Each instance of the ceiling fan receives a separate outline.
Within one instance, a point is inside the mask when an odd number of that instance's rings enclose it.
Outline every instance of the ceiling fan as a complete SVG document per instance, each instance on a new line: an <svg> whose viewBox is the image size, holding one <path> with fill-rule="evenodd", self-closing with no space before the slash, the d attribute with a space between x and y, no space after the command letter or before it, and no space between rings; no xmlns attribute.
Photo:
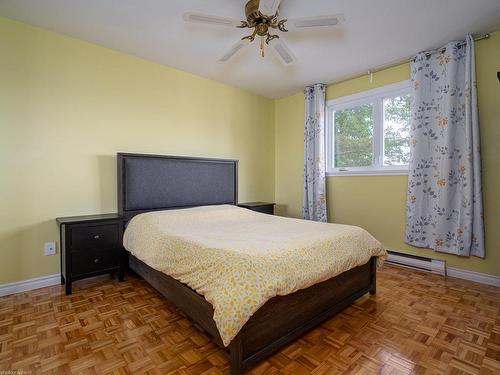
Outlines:
<svg viewBox="0 0 500 375"><path fill-rule="evenodd" d="M246 21L241 21L231 18L188 12L184 14L184 21L191 22L229 27L253 29L251 34L241 39L226 52L218 61L222 63L229 61L235 55L260 36L260 48L261 56L264 57L267 44L282 63L286 66L294 64L296 60L294 55L290 49L278 34L272 34L273 31L284 33L290 31L299 31L302 29L333 27L342 22L344 18L342 14L338 14L309 17L303 17L289 20L285 19L280 19L279 10L281 0L249 0L245 7Z"/></svg>

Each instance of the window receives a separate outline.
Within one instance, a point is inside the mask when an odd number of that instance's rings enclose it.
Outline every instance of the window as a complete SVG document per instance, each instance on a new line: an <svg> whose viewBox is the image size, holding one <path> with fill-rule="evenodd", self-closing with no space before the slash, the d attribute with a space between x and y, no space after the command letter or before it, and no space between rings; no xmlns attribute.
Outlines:
<svg viewBox="0 0 500 375"><path fill-rule="evenodd" d="M407 174L410 150L409 143L409 130L411 98L409 80L400 83L327 102L327 174L332 175L403 174Z"/></svg>

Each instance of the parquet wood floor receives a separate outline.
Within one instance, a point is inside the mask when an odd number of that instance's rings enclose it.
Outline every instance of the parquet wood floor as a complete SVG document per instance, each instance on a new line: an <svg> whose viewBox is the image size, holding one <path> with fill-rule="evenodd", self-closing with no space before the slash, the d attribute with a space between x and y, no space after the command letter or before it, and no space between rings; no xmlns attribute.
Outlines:
<svg viewBox="0 0 500 375"><path fill-rule="evenodd" d="M377 295L363 297L352 306L254 368L251 373L256 375L283 374L500 374L500 288L399 268L385 266L379 273ZM56 286L0 298L0 373L37 374L172 374L189 375L194 374L215 375L228 373L228 355L214 344L168 302L143 281L130 275L126 282L120 283L105 276L75 283L74 294L66 297L62 287Z"/></svg>

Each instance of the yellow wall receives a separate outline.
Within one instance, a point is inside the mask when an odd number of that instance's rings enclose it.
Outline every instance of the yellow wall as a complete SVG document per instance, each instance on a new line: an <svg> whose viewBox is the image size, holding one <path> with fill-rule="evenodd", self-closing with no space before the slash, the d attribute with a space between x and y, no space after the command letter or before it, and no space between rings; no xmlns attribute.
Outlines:
<svg viewBox="0 0 500 375"><path fill-rule="evenodd" d="M240 200L276 200L280 215L300 216L302 197L303 129L304 105L302 92L274 102L238 89L71 38L0 18L0 235L0 284L59 272L59 256L43 256L43 242L59 239L54 217L116 211L115 153L119 151L235 158L240 160ZM500 33L494 33L490 40L477 43L477 59L483 155L487 240L487 260L464 259L409 247L403 243L405 212L406 176L361 177L328 177L329 210L331 221L359 225L369 230L389 248L447 259L450 266L500 275L500 201L494 187L500 182L500 152L497 144L500 137L500 87L495 76L500 67ZM408 65L401 65L375 74L372 85L365 77L329 86L327 96L331 99L408 79Z"/></svg>
<svg viewBox="0 0 500 375"><path fill-rule="evenodd" d="M500 86L495 73L500 70L500 32L495 32L490 39L478 42L476 52L477 74L481 130L487 255L485 260L474 258L464 258L411 247L404 243L405 209L407 176L393 176L331 177L327 178L329 220L334 222L357 225L365 228L381 241L387 248L424 256L446 259L449 266L496 275L500 275L500 197L498 193L500 182ZM302 92L276 101L275 110L276 148L276 199L279 214L299 217L301 213L303 168L303 134L304 102ZM329 86L327 92L327 99L333 99L404 80L409 79L409 65L405 64L376 73L372 85L366 76Z"/></svg>
<svg viewBox="0 0 500 375"><path fill-rule="evenodd" d="M0 284L59 272L59 256L43 256L43 242L59 239L54 217L60 216L112 212L116 211L116 176L115 155L117 151L202 156L240 159L240 200L274 200L274 101L218 83L94 45L12 21L0 17Z"/></svg>

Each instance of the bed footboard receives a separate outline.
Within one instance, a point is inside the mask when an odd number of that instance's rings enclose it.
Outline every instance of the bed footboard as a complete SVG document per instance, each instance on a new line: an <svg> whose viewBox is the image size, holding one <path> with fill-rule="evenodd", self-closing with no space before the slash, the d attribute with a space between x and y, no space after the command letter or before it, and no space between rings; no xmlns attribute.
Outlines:
<svg viewBox="0 0 500 375"><path fill-rule="evenodd" d="M289 343L297 339L305 333L344 309L367 292L374 294L376 290L376 257L372 257L368 263L345 272L333 278L286 296L277 296L270 300L253 315L230 345L231 361L231 375L237 375L242 374L248 369Z"/></svg>
<svg viewBox="0 0 500 375"><path fill-rule="evenodd" d="M344 309L360 297L368 292L372 294L376 293L376 257L372 257L369 262L345 272L335 277L307 288L285 296L278 296L271 299L252 316L229 346L231 375L241 375L248 369L289 343ZM213 307L200 295L185 285L167 275L155 270L133 256L129 256L129 267L187 315L200 327L212 336L217 344L224 347L213 318Z"/></svg>

